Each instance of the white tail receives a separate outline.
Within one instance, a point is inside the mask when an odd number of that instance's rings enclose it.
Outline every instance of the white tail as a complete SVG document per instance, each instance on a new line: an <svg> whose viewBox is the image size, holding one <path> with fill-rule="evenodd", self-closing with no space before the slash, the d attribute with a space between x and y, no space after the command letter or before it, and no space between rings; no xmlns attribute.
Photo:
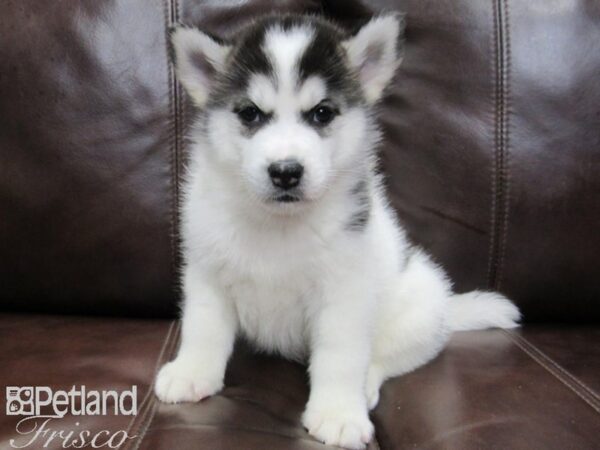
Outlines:
<svg viewBox="0 0 600 450"><path fill-rule="evenodd" d="M509 300L503 296L495 292L473 291L468 293L453 295L450 300L447 319L447 323L453 331L470 330L476 330L490 328L513 328L518 327L521 316L519 309Z"/></svg>

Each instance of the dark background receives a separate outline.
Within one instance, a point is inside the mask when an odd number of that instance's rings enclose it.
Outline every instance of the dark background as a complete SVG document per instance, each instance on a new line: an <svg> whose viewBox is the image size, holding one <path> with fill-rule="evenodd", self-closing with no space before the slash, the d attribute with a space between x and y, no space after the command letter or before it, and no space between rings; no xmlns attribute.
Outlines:
<svg viewBox="0 0 600 450"><path fill-rule="evenodd" d="M230 35L245 20L269 10L323 13L351 28L365 21L373 12L392 8L407 12L405 57L401 69L380 110L385 135L382 154L391 200L409 234L447 269L459 292L476 288L499 290L520 304L527 321L597 321L600 316L600 175L600 3L596 1L561 2L399 1L370 2L368 7L352 1L256 1L225 8L226 2L191 1L167 2L141 0L117 1L40 2L36 0L3 1L0 19L0 306L2 310L172 317L178 297L178 185L188 149L185 133L193 112L174 76L167 45L167 29L177 22L196 24L216 34Z"/></svg>

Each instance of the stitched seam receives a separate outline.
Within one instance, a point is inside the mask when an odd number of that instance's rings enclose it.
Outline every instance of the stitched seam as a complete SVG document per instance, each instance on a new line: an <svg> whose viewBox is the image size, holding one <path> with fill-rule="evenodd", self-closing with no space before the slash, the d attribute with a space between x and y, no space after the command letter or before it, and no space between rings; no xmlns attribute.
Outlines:
<svg viewBox="0 0 600 450"><path fill-rule="evenodd" d="M149 390L149 405L146 410L138 428L141 431L150 422L145 420L152 410L152 417L154 408L156 403L156 399L154 395L154 388L157 374L159 370L166 361L169 360L172 353L173 342L176 342L178 338L179 326L179 321L173 321L170 328L168 338L165 342L163 349L156 363L152 383ZM143 434L140 434L136 449L143 439Z"/></svg>
<svg viewBox="0 0 600 450"><path fill-rule="evenodd" d="M490 240L488 264L488 285L491 289L498 290L500 285L508 223L508 152L508 107L509 87L508 76L510 55L509 50L508 17L508 6L505 0L494 0L494 36L493 41L495 57L494 76L494 103L495 107L494 134L494 158L492 170L492 194L490 228Z"/></svg>
<svg viewBox="0 0 600 450"><path fill-rule="evenodd" d="M173 83L174 75L167 56L167 66L169 105L169 166L171 170L170 190L171 197L170 226L171 248L171 272L173 279L175 276L175 243L174 239L175 233L174 206L173 200L175 196L174 191L174 172L173 168L174 156L174 143L173 139L174 133L174 115L173 111L174 105ZM169 0L164 2L165 27L168 28L170 19L170 9ZM164 36L168 36L167 32ZM167 41L166 45L169 45Z"/></svg>
<svg viewBox="0 0 600 450"><path fill-rule="evenodd" d="M558 380L567 387L597 412L600 413L600 400L592 390L533 345L523 338L507 330L502 330L517 346Z"/></svg>
<svg viewBox="0 0 600 450"><path fill-rule="evenodd" d="M494 111L493 132L494 132L493 143L494 158L491 165L491 193L490 216L490 226L489 224L490 236L488 254L488 287L492 286L492 271L495 242L495 214L497 201L496 200L496 166L497 144L497 133L498 125L497 125L499 114L498 108L499 108L497 99L499 90L498 85L499 78L497 73L498 61L498 41L496 0L492 0L493 18L492 48L491 51L494 54L492 68L492 77L494 84L492 91L492 103L494 107Z"/></svg>
<svg viewBox="0 0 600 450"><path fill-rule="evenodd" d="M156 397L152 396L150 406L145 413L142 421L141 422L139 434L131 450L138 450L155 416L158 405ZM170 360L179 339L180 327L180 321L176 321L173 336L169 343L171 345L165 346L165 352L162 356L161 360L158 361L153 382L150 389L154 393L154 385L159 368L166 360ZM166 350L168 346L168 351Z"/></svg>
<svg viewBox="0 0 600 450"><path fill-rule="evenodd" d="M174 77L175 107L176 145L175 150L175 224L175 244L176 248L175 259L175 274L177 279L176 286L178 293L181 285L179 281L180 255L180 237L179 233L180 215L180 192L179 185L180 173L181 157L183 142L182 134L183 116L182 88L176 77ZM178 0L172 0L173 12L171 25L177 23L180 17L179 4Z"/></svg>
<svg viewBox="0 0 600 450"><path fill-rule="evenodd" d="M503 66L503 85L505 93L503 96L504 106L503 114L504 120L503 134L502 173L503 192L501 232L497 258L498 259L495 285L495 289L499 290L501 286L503 273L506 243L508 233L509 219L510 193L510 166L509 168L510 156L509 125L510 113L510 64L511 60L510 43L510 23L509 0L503 0L504 8L504 50L505 62Z"/></svg>
<svg viewBox="0 0 600 450"><path fill-rule="evenodd" d="M180 140L179 136L180 120L179 114L180 104L179 86L175 76L174 68L169 57L169 28L177 21L178 15L178 10L176 4L176 0L168 0L164 3L166 52L167 58L166 64L168 73L169 107L170 120L169 135L169 144L170 150L169 159L169 163L171 170L171 224L170 228L171 242L171 267L172 279L174 280L173 288L178 295L179 293L178 273L179 263L179 156Z"/></svg>
<svg viewBox="0 0 600 450"><path fill-rule="evenodd" d="M152 381L146 394L140 406L140 411L142 412L139 416L132 418L127 429L127 435L131 435L136 421L137 422L142 423L147 413L147 408L153 392L154 381L167 347L172 335L173 329L176 322L172 321L163 340L154 368ZM123 447L119 447L120 449L127 448L127 444ZM126 441L126 444L130 443L129 448L131 445L131 441Z"/></svg>
<svg viewBox="0 0 600 450"><path fill-rule="evenodd" d="M588 395L593 398L595 402L600 402L600 397L590 388L584 383L565 369L524 337L506 331L515 341L519 341L522 345L526 346L533 352L539 355L539 357L545 361L556 370L572 381L576 385L578 385L585 394L583 395Z"/></svg>
<svg viewBox="0 0 600 450"><path fill-rule="evenodd" d="M179 255L178 248L178 199L179 195L178 180L178 121L177 108L178 98L174 71L170 61L167 55L167 76L169 103L169 115L170 119L169 134L169 164L171 171L170 189L171 199L170 224L171 248L171 271L173 280L177 280L177 272ZM141 443L147 427L146 419L150 413L150 421L153 416L156 404L153 394L156 375L165 353L170 343L174 322L172 322L156 363L152 382L142 404L138 422L138 429L140 433L135 441L129 441L129 447L137 449ZM169 34L169 28L174 21L173 0L164 0L163 5L163 11L165 27L166 55L170 54L168 38ZM133 420L130 425L130 430L134 425Z"/></svg>

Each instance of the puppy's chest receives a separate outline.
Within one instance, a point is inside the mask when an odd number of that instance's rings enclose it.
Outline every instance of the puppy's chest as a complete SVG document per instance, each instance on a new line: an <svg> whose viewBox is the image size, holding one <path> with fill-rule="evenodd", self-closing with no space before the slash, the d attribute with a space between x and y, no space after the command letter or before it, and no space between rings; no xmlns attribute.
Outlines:
<svg viewBox="0 0 600 450"><path fill-rule="evenodd" d="M310 329L311 303L314 293L309 284L297 281L292 285L261 283L256 281L241 280L230 284L229 292L236 308L241 333L251 342L259 348L270 352L279 353L289 358L300 360L306 356L308 348Z"/></svg>

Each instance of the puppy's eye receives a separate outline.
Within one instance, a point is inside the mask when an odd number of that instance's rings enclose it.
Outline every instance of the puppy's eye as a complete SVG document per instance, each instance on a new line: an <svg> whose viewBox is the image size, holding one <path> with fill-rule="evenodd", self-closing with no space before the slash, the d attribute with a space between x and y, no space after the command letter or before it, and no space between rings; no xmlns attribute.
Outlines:
<svg viewBox="0 0 600 450"><path fill-rule="evenodd" d="M331 107L326 105L319 105L312 109L310 113L309 118L312 122L320 126L328 125L334 118L337 112Z"/></svg>
<svg viewBox="0 0 600 450"><path fill-rule="evenodd" d="M243 123L248 125L260 123L265 117L264 113L254 105L250 105L242 108L236 111L237 115Z"/></svg>

